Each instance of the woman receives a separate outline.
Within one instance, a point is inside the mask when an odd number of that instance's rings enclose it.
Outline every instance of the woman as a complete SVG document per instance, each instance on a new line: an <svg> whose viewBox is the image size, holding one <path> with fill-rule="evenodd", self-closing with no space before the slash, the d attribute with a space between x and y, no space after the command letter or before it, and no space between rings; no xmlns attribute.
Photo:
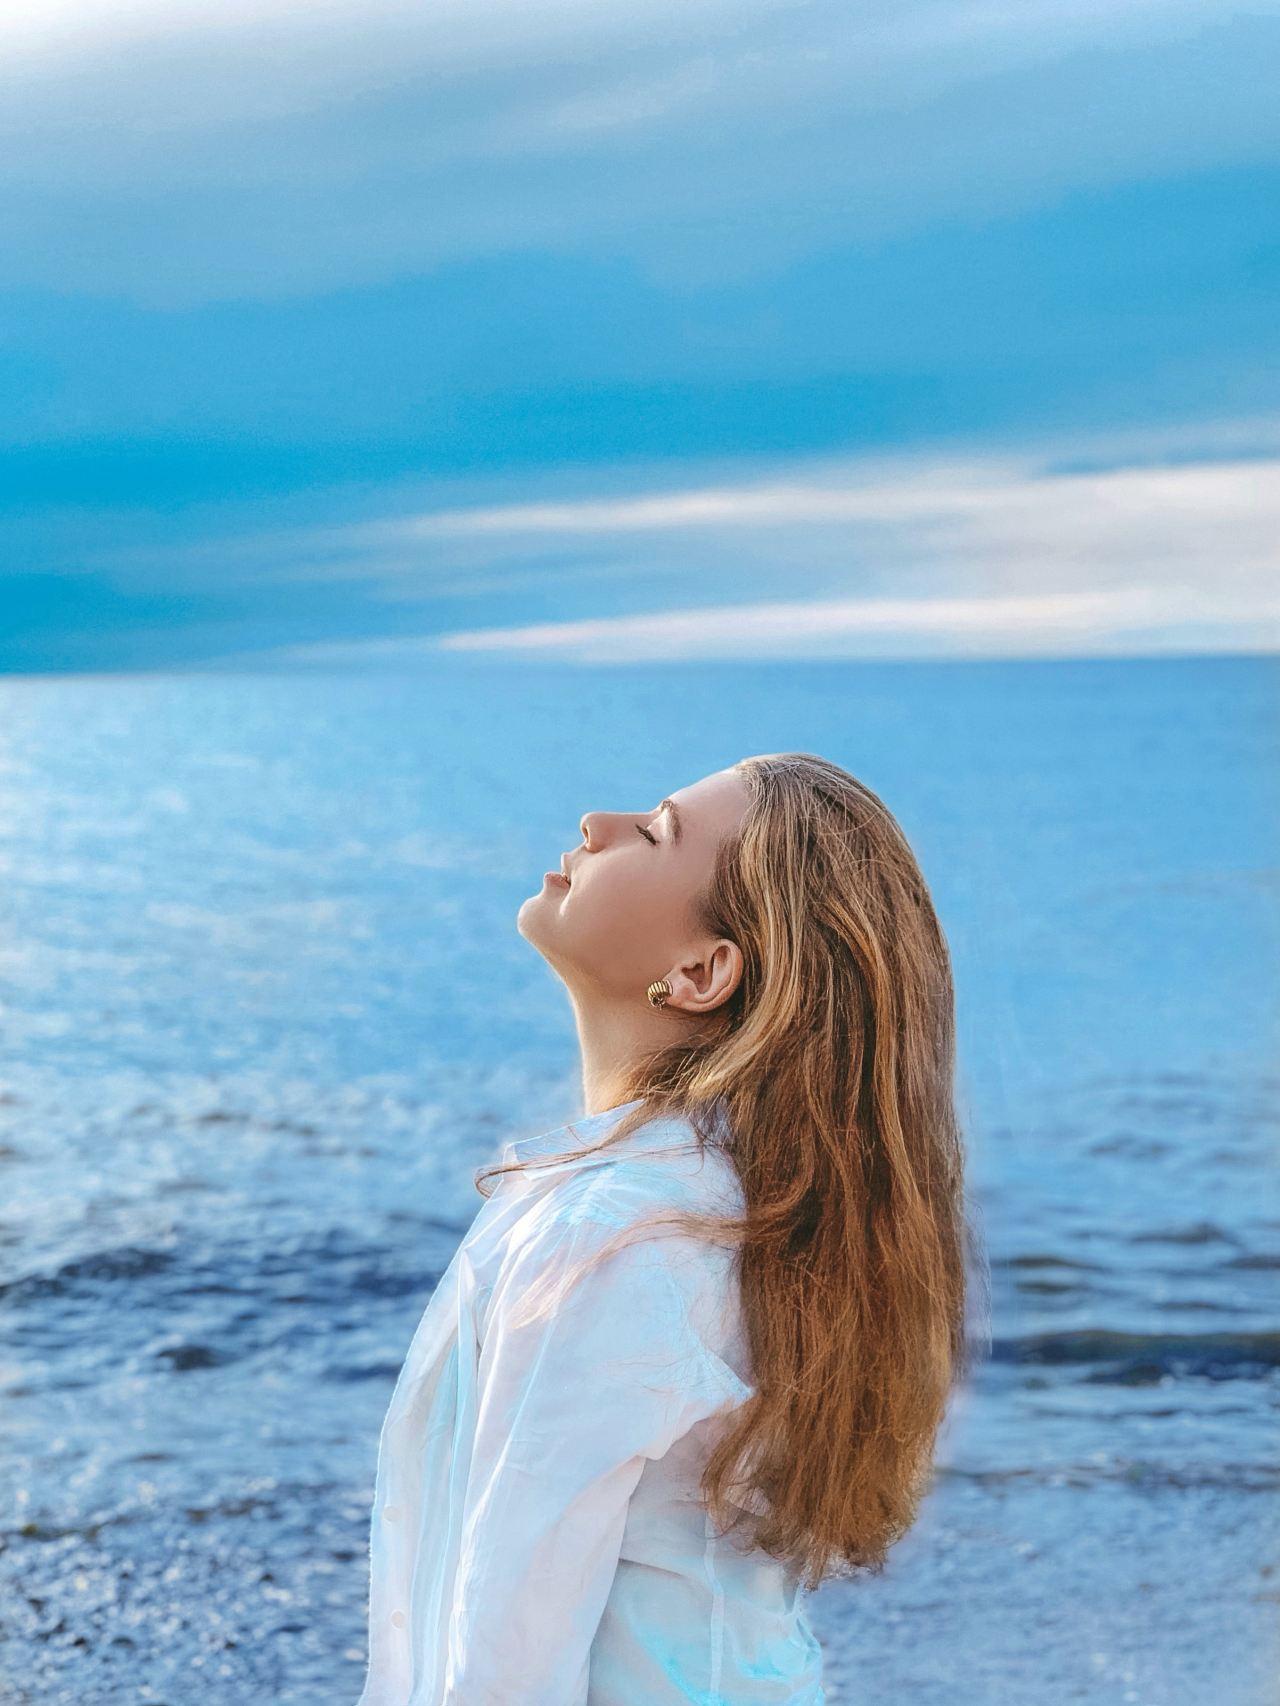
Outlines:
<svg viewBox="0 0 1280 1706"><path fill-rule="evenodd" d="M577 1016L587 1117L511 1145L475 1181L486 1199L421 1319L383 1425L371 1536L370 1665L359 1706L755 1706L821 1706L823 1660L800 1597L830 1575L876 1570L917 1514L951 1387L964 1372L965 1224L962 1141L953 1100L954 1010L949 954L924 880L899 826L876 795L837 765L805 752L748 757L641 813L588 812L582 842L521 906L517 927L564 981Z"/></svg>

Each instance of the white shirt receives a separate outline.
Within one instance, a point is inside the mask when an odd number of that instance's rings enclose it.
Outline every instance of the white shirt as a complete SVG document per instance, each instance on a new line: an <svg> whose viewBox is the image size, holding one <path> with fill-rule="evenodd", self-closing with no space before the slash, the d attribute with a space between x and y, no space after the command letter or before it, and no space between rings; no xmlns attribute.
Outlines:
<svg viewBox="0 0 1280 1706"><path fill-rule="evenodd" d="M804 1612L804 1591L779 1562L715 1532L697 1480L728 1412L753 1391L730 1248L665 1230L604 1258L552 1311L521 1323L514 1307L534 1281L551 1284L623 1225L673 1206L740 1213L743 1198L733 1162L709 1145L704 1157L685 1118L652 1119L611 1151L504 1176L483 1204L422 1314L391 1400L380 1437L370 1544L369 1659L362 1706L823 1706L822 1653ZM594 1144L633 1102L505 1146L502 1160Z"/></svg>

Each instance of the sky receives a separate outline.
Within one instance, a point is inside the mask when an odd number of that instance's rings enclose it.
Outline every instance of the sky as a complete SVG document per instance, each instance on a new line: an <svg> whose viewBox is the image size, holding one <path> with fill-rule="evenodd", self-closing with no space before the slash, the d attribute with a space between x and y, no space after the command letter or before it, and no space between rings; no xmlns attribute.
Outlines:
<svg viewBox="0 0 1280 1706"><path fill-rule="evenodd" d="M0 20L0 673L423 667L447 654L622 665L655 658L1095 656L1277 650L1280 635L1280 7L1195 0L430 0L252 0L44 0Z"/></svg>

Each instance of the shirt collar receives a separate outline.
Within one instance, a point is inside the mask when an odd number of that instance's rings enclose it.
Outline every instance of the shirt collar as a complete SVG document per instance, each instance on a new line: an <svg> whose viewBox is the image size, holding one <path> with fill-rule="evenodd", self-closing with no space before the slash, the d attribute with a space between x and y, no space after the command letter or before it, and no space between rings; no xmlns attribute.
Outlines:
<svg viewBox="0 0 1280 1706"><path fill-rule="evenodd" d="M507 1143L502 1154L503 1164L531 1156L592 1148L603 1139L607 1131L644 1098L637 1098L610 1109L586 1115L536 1135ZM660 1117L647 1121L621 1142L612 1146L598 1157L588 1154L580 1158L572 1153L559 1165L573 1166L608 1160L633 1146L641 1152L683 1146L696 1146L696 1139L688 1121L682 1117Z"/></svg>

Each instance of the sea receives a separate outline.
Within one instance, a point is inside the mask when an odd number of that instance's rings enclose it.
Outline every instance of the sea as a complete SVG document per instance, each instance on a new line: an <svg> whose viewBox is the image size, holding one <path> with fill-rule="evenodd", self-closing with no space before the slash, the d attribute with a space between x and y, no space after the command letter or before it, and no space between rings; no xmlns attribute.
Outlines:
<svg viewBox="0 0 1280 1706"><path fill-rule="evenodd" d="M520 904L579 839L587 809L651 811L663 796L752 752L814 751L850 769L890 805L920 858L953 953L968 1197L983 1260L972 1286L973 1370L956 1393L918 1520L875 1576L826 1582L809 1600L833 1706L1276 1706L1280 1644L1280 658L1260 655L1010 661L696 661L594 666L447 654L402 671L4 678L0 683L0 1694L5 1706L351 1706L364 1682L368 1529L380 1422L419 1315L480 1202L473 1175L507 1140L558 1126L583 1110L576 1032L562 985L514 926Z"/></svg>

